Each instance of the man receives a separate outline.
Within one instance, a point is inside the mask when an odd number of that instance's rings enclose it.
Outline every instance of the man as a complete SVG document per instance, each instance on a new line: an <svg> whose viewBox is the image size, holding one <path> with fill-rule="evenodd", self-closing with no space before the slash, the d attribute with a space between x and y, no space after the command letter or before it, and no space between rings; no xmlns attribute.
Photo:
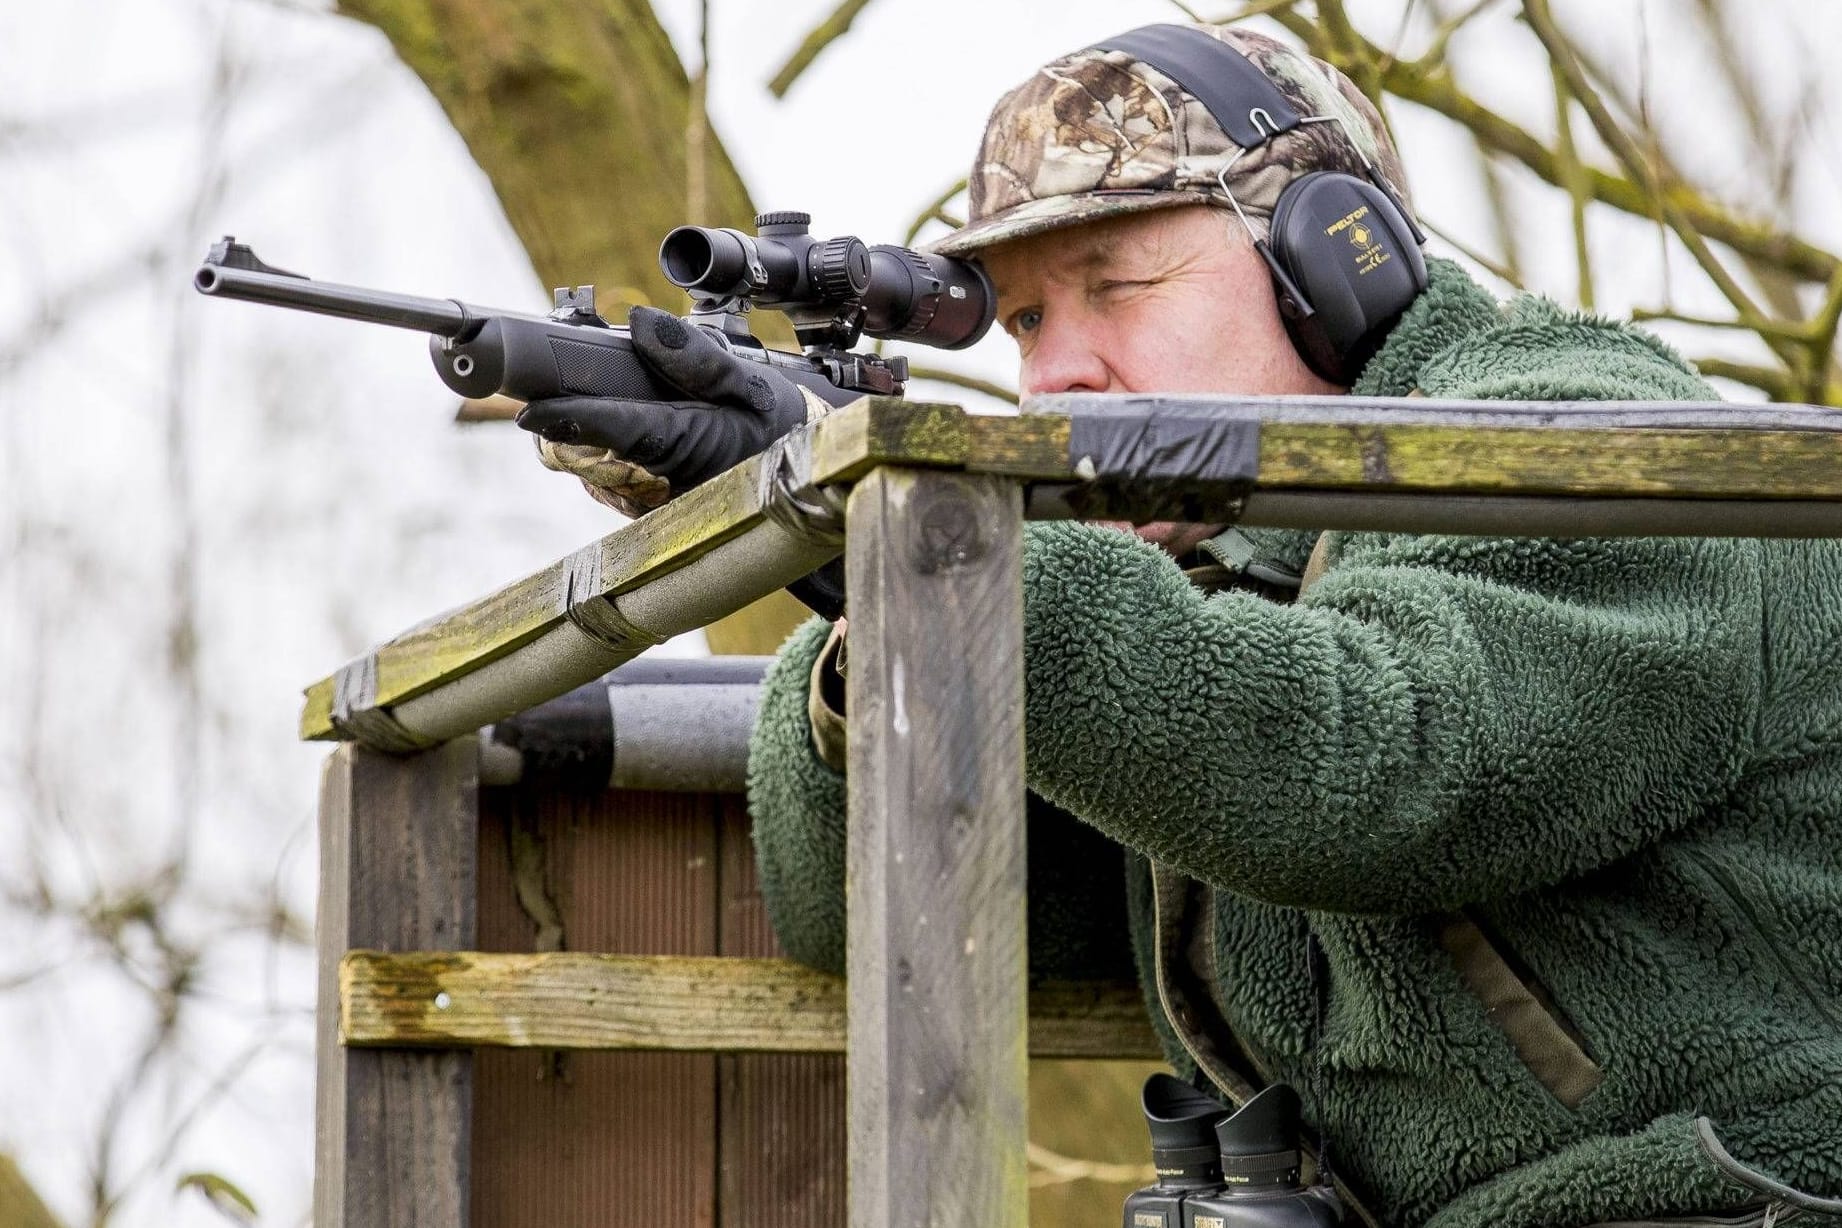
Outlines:
<svg viewBox="0 0 1842 1228"><path fill-rule="evenodd" d="M1093 832L1129 849L1124 906L1138 967L1172 1060L1233 1094L1272 1079L1296 1085L1349 1190L1378 1224L1524 1228L1721 1215L1765 1225L1792 1213L1842 1215L1842 551L1831 544L1717 540L1561 541L1045 523L1030 526L1024 553L1032 971L1095 970L1116 956L1122 904ZM1713 397L1673 353L1645 334L1521 298L1503 310L1449 261L1427 260L1425 286L1337 369L1281 318L1290 285L1268 260L1271 216L1284 191L1314 170L1362 176L1405 209L1401 169L1372 107L1335 71L1258 34L1202 27L1255 64L1312 124L1242 147L1191 89L1128 50L1089 49L1054 61L997 104L971 184L971 222L937 248L982 259L1000 294L999 319L1019 345L1025 394L1081 390L1649 400ZM764 888L784 943L797 958L836 970L842 963L843 795L838 630L814 621L788 641L767 683L750 773ZM653 316L635 314L640 351L713 415L789 429L806 411L785 389L706 393L702 372L722 366ZM606 479L612 464L679 486L676 426L618 455L548 447L551 465Z"/></svg>

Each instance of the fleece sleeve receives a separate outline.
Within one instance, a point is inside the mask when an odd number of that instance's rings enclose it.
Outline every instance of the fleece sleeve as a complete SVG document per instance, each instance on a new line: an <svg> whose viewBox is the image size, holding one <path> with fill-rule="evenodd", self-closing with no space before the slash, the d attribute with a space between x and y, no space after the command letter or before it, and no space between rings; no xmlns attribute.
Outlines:
<svg viewBox="0 0 1842 1228"><path fill-rule="evenodd" d="M842 974L845 960L845 919L846 791L844 775L823 763L813 745L808 714L809 682L812 668L829 637L830 625L816 617L803 624L783 646L764 679L749 758L748 795L761 891L775 932L791 958L823 970Z"/></svg>
<svg viewBox="0 0 1842 1228"><path fill-rule="evenodd" d="M800 628L785 645L765 679L750 755L749 798L763 899L776 932L789 955L811 966L841 974L845 963L846 795L844 776L825 764L813 744L808 679L828 639L828 625L816 619ZM1124 851L1101 833L1031 795L1027 809L1027 914L1030 975L1034 981L1129 978L1133 971L1126 910Z"/></svg>
<svg viewBox="0 0 1842 1228"><path fill-rule="evenodd" d="M1133 848L1219 886L1277 904L1321 910L1410 913L1451 907L1560 880L1605 865L1690 822L1727 791L1750 739L1760 691L1760 600L1756 543L1697 539L1578 541L1340 534L1331 571L1298 605L1281 606L1234 594L1203 597L1160 552L1123 533L1073 524L1036 524L1025 537L1026 726L1031 787Z"/></svg>

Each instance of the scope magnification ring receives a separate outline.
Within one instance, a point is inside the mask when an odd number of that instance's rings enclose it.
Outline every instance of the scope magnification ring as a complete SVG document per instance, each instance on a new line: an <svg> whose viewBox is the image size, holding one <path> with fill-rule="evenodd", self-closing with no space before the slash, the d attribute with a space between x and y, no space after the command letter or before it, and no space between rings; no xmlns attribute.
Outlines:
<svg viewBox="0 0 1842 1228"><path fill-rule="evenodd" d="M942 284L919 253L907 248L898 248L899 255L911 268L917 290L913 308L905 324L896 336L902 337L923 334L931 323L937 311L943 288Z"/></svg>

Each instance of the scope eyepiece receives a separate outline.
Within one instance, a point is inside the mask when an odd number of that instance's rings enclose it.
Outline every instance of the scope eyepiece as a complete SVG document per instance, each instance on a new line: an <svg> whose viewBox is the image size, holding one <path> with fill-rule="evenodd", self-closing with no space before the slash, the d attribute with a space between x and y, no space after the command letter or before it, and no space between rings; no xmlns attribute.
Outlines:
<svg viewBox="0 0 1842 1228"><path fill-rule="evenodd" d="M752 297L768 289L770 278L753 238L735 230L681 225L668 233L660 248L659 259L661 268L668 280L696 295L713 298Z"/></svg>

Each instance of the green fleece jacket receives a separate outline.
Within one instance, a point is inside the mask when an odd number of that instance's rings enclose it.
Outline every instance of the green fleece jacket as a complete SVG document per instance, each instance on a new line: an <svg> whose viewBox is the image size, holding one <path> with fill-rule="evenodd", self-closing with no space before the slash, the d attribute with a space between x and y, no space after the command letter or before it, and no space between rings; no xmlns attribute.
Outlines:
<svg viewBox="0 0 1842 1228"><path fill-rule="evenodd" d="M1550 1228L1746 1204L1778 1182L1817 1196L1842 1197L1842 544L1715 539L1543 540L1372 533L1331 535L1331 567L1295 605L1196 590L1161 552L1118 531L1044 522L1029 526L1024 551L1027 774L1031 790L1116 842L1213 886L1216 998L1238 1041L1274 1075L1301 1088L1343 1175L1387 1226ZM1431 283L1363 374L1357 393L1462 398L1708 400L1714 394L1662 343L1636 330L1521 297L1502 309L1453 265L1433 260ZM842 962L844 782L811 751L805 693L824 627L796 632L767 681L749 779L765 895L782 940L796 957L834 969ZM1070 819L1032 810L1032 962L1037 971L1065 971L1116 903L1089 847L1057 860ZM1531 1007L1571 1040L1594 1080L1559 1092L1507 1028ZM1515 1008L1489 1009L1451 941L1455 917L1474 923L1523 997ZM1304 951L1312 932L1328 957L1328 1015L1318 1030ZM1143 963L1148 904L1141 856L1125 891ZM1311 537L1269 534L1268 546L1301 556Z"/></svg>

